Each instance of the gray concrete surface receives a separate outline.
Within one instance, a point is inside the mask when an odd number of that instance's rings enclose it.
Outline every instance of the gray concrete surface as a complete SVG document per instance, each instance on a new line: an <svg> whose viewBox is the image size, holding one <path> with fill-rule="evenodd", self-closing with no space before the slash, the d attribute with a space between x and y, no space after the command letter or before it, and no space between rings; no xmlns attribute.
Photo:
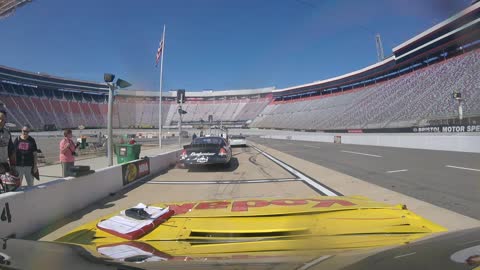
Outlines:
<svg viewBox="0 0 480 270"><path fill-rule="evenodd" d="M28 239L54 240L78 226L141 202L148 204L163 202L170 202L204 200L234 199L247 198L272 198L276 197L301 198L318 196L319 194L301 181L276 182L277 179L292 178L292 175L256 151L249 148L233 148L235 161L230 168L224 168L220 166L209 166L204 168L190 170L178 168L174 168L165 173L145 182L93 204L89 207L53 225L49 228L45 228ZM206 181L215 181L218 180L232 180L228 184L213 183L206 183ZM248 180L267 180L262 183L253 183ZM178 184L177 181L191 181L187 184Z"/></svg>
<svg viewBox="0 0 480 270"><path fill-rule="evenodd" d="M361 179L380 186L433 204L480 220L480 154L395 148L324 143L265 139L251 137L249 140L260 143L272 148L354 177Z"/></svg>
<svg viewBox="0 0 480 270"><path fill-rule="evenodd" d="M190 170L178 168L173 168L163 174L141 181L130 187L69 216L55 224L28 237L27 239L54 240L81 225L117 211L127 208L140 202L148 204L166 202L252 198L302 198L319 196L318 192L304 182L293 178L291 174L252 148L233 148L235 161L231 167L213 166ZM293 156L257 144L256 146L288 164L307 174L314 179L341 192L347 196L362 195L377 201L392 204L407 204L411 211L451 230L456 230L480 226L479 221L387 189L382 188L377 186Z"/></svg>
<svg viewBox="0 0 480 270"><path fill-rule="evenodd" d="M415 213L435 223L443 226L450 231L459 230L469 228L480 227L480 220L475 219L412 197L396 191L379 186L363 180L328 168L309 161L300 157L297 157L260 144L253 143L249 140L249 144L255 146L261 150L273 156L279 160L298 170L326 186L346 196L359 196L368 198L375 201L387 203L393 205L403 205Z"/></svg>

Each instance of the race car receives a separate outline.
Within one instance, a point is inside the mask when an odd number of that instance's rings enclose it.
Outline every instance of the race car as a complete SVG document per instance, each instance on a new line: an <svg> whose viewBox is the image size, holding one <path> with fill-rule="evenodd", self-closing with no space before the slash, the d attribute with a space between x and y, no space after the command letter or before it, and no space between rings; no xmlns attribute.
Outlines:
<svg viewBox="0 0 480 270"><path fill-rule="evenodd" d="M239 135L233 135L229 137L229 142L231 146L246 146L246 141L245 136Z"/></svg>
<svg viewBox="0 0 480 270"><path fill-rule="evenodd" d="M232 153L230 145L226 142L224 138L218 137L201 137L194 139L190 145L185 145L180 157L180 161L187 167L194 165L219 164L224 164L227 166L229 165L232 157Z"/></svg>

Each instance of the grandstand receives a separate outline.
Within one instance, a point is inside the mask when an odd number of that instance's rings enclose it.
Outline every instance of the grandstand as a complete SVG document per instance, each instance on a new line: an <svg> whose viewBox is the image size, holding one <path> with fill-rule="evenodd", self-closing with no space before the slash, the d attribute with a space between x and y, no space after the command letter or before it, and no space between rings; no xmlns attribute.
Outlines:
<svg viewBox="0 0 480 270"><path fill-rule="evenodd" d="M275 89L272 87L268 88L239 90L187 92L186 101L182 108L187 111L182 120L185 125L207 124L210 114L213 118L213 124L222 124L228 126L243 126L249 121L253 121L256 117L271 101L271 92ZM120 127L124 128L153 127L158 127L158 98L154 96L159 93L138 91L132 97L132 92L128 90L119 90L115 103L119 109L114 112L120 120ZM171 91L163 94L162 105L162 122L164 126L177 126L179 121L178 106L176 100L176 91Z"/></svg>
<svg viewBox="0 0 480 270"><path fill-rule="evenodd" d="M48 125L53 125L58 128L75 128L81 125L93 128L105 127L106 123L105 114L101 112L106 112L106 91L102 85L97 85L97 91L102 91L102 87L104 92L97 92L92 89L87 90L83 88L81 81L75 81L76 85L65 82L60 83L55 82L56 78L48 77L22 72L4 67L0 67L0 101L4 106L8 114L8 121L16 126L12 129L19 129L23 125L28 125L35 130L43 130ZM19 75L23 76L18 80ZM73 87L75 90L69 89Z"/></svg>
<svg viewBox="0 0 480 270"><path fill-rule="evenodd" d="M104 128L106 124L108 90L104 84L65 79L43 74L37 74L0 66L0 101L9 115L8 121L15 126L13 130L19 129L24 125L28 125L35 130L44 130L48 126L54 126L58 129L63 128L75 128L82 126L89 128ZM244 126L248 121L252 121L271 101L271 93L275 88L263 88L259 89L189 92L184 108L188 112L184 118L185 124L189 125L207 122L209 115L213 115L214 123L235 126ZM158 128L159 116L158 107L158 92L119 90L115 99L113 109L113 128ZM162 122L165 127L177 125L179 120L175 90L163 94L162 101Z"/></svg>
<svg viewBox="0 0 480 270"><path fill-rule="evenodd" d="M322 131L346 129L378 129L425 126L446 123L459 123L480 124L480 118L480 37L480 3L476 3L459 13L394 48L391 56L382 61L353 72L333 78L302 85L279 89L272 87L256 89L213 91L186 91L186 102L182 107L188 113L183 116L183 124L192 126L207 124L209 116L213 117L214 125L283 129ZM18 130L24 123L39 131L52 126L58 128L75 128L82 126L89 128L104 128L106 124L108 89L105 84L63 78L0 66L0 100L9 114L8 121L15 125ZM113 128L158 128L159 117L158 92L118 90L113 109ZM178 125L179 117L175 91L169 91L162 95L162 126L171 127ZM464 120L458 122L458 102L452 98L452 91L460 91L464 99L463 104Z"/></svg>
<svg viewBox="0 0 480 270"><path fill-rule="evenodd" d="M479 49L430 65L386 81L335 94L320 95L307 98L284 100L280 98L268 105L252 125L256 127L312 130L387 128L399 127L420 126L423 120L437 118L455 118L457 105L452 96L453 90L460 90L465 98L464 109L467 116L480 116L480 77L477 73L480 69L480 51Z"/></svg>
<svg viewBox="0 0 480 270"><path fill-rule="evenodd" d="M480 124L480 77L477 73L480 69L480 31L479 27L480 3L476 3L459 13L427 30L393 49L393 55L381 62L354 72L330 79L274 91L273 95L274 99L255 120L251 126L265 128L313 130L378 129L424 126L442 122L457 124ZM452 98L453 91L460 91L464 99L463 105L464 119L461 121L457 119L458 102Z"/></svg>

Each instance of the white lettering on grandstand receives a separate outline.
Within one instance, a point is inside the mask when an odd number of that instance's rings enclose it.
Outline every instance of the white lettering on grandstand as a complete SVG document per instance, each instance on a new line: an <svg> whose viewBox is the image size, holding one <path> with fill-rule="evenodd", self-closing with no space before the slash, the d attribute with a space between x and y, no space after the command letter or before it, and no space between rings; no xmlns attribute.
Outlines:
<svg viewBox="0 0 480 270"><path fill-rule="evenodd" d="M469 132L480 132L480 125L470 125L466 126L456 126L430 127L419 127L418 129L414 128L414 132L423 132L427 133L432 132L430 133L437 132L448 133Z"/></svg>
<svg viewBox="0 0 480 270"><path fill-rule="evenodd" d="M442 132L465 132L465 127L463 126L449 126L445 127L442 127Z"/></svg>
<svg viewBox="0 0 480 270"><path fill-rule="evenodd" d="M480 125L474 125L472 126L467 126L467 132L480 132Z"/></svg>
<svg viewBox="0 0 480 270"><path fill-rule="evenodd" d="M440 132L440 128L438 127L420 127L419 129L418 127L418 132Z"/></svg>
<svg viewBox="0 0 480 270"><path fill-rule="evenodd" d="M212 156L216 154L214 153L207 153L201 152L195 153L197 152L194 152L190 153L190 156Z"/></svg>

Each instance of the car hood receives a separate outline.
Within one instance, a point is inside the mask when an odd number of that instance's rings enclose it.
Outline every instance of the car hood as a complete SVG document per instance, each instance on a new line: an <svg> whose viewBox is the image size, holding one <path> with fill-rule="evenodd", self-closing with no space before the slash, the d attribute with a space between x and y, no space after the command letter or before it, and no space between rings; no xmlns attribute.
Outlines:
<svg viewBox="0 0 480 270"><path fill-rule="evenodd" d="M228 253L219 254L210 257L186 256L179 257L169 254L168 245L163 246L163 250L155 253L157 261L145 261L129 262L116 260L95 254L85 246L62 243L33 241L14 239L2 239L0 251L0 269L67 269L71 270L84 269L102 270L125 269L210 269L218 268L225 269L338 269L348 270L403 269L479 269L480 261L476 258L480 257L480 228L472 229L444 234L425 240L384 250L374 249L350 249L338 250L334 248L318 251L288 252L281 251L247 252L242 254Z"/></svg>
<svg viewBox="0 0 480 270"><path fill-rule="evenodd" d="M96 227L99 222L119 213L114 213L110 216L82 225L55 241L76 245L88 251L92 256L124 263L126 260L139 259L148 264L157 264L161 262L196 261L228 261L241 259L243 263L247 261L291 261L298 264L299 257L302 263L320 256L349 252L353 250L367 250L409 243L426 236L445 231L446 229L415 214L402 205L390 205L373 201L363 197L312 197L310 198L281 198L160 203L154 206L172 209L176 213L150 232L140 238L127 240Z"/></svg>

